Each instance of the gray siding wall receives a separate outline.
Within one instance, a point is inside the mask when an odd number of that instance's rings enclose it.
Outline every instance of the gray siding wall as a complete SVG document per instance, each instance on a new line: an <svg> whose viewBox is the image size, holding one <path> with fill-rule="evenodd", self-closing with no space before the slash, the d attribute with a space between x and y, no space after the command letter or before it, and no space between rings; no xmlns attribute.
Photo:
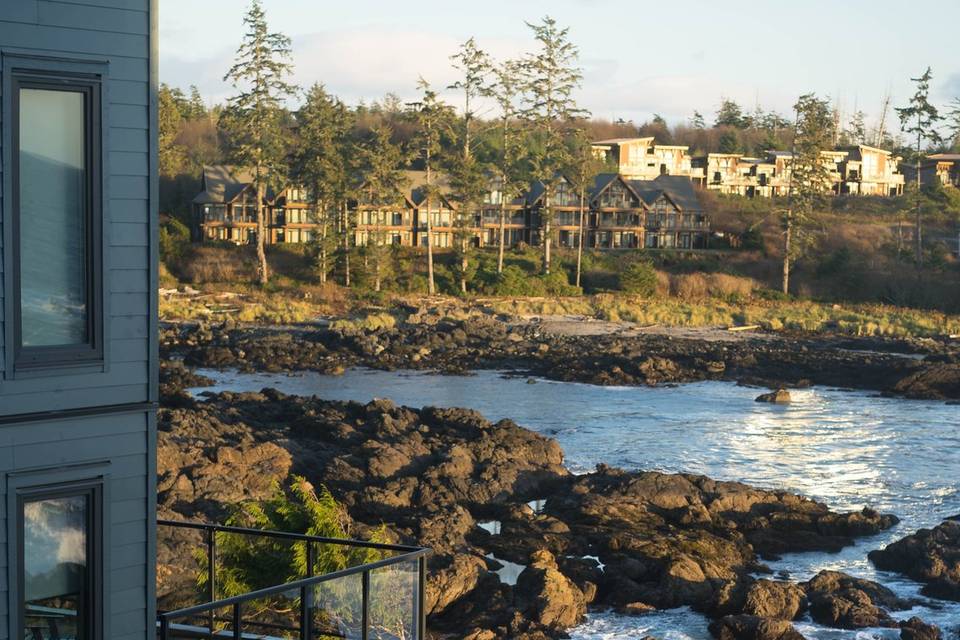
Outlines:
<svg viewBox="0 0 960 640"><path fill-rule="evenodd" d="M148 440L154 429L152 414L141 413L94 416L89 418L5 426L0 429L0 490L13 492L15 482L20 486L58 481L57 474L65 472L74 474L71 479L102 475L104 479L103 499L104 539L104 577L105 639L145 639L153 615L151 553L153 465L149 458L154 452ZM8 522L9 501L0 502L0 638L8 639L8 608L16 606L8 594L17 573L9 566L16 550L8 545L12 521Z"/></svg>
<svg viewBox="0 0 960 640"><path fill-rule="evenodd" d="M150 0L1 0L0 5L0 50L68 58L107 60L109 64L108 78L103 87L108 122L104 122L105 230L104 254L109 270L103 277L107 312L104 322L106 366L103 372L12 380L4 339L3 318L0 313L0 415L144 402L151 399L150 341L151 337L151 200L151 78L150 73L151 29ZM0 278L0 307L5 295L4 278ZM0 257L4 250L0 225ZM4 265L0 259L0 277Z"/></svg>
<svg viewBox="0 0 960 640"><path fill-rule="evenodd" d="M9 495L18 486L87 464L104 475L104 581L105 637L123 640L151 637L154 617L155 495L155 415L149 404L157 401L156 252L156 0L0 0L0 50L43 56L103 60L110 65L103 92L107 116L104 122L105 225L104 326L105 365L101 372L56 374L14 379L4 343L4 303L6 275L3 271L3 220L0 216L0 495L9 494L0 506L0 640L8 639L11 607L17 606L9 591L17 573L9 560L16 547L10 532ZM18 423L22 415L54 411L68 412L63 416ZM117 405L131 405L128 409L116 410ZM97 407L115 407L98 413Z"/></svg>

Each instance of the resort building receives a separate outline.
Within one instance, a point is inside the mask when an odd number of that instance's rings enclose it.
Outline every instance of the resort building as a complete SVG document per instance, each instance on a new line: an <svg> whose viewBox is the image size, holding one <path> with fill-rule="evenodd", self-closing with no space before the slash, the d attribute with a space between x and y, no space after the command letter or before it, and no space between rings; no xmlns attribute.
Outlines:
<svg viewBox="0 0 960 640"><path fill-rule="evenodd" d="M654 137L639 137L637 138L620 138L596 141L592 145L597 157L606 161L611 167L615 167L619 173L628 179L653 179L661 175L683 176L696 181L703 180L703 170L693 166L688 152L690 147L675 145L656 145Z"/></svg>
<svg viewBox="0 0 960 640"><path fill-rule="evenodd" d="M694 160L694 165L705 172L704 188L724 194L751 197L773 197L786 196L789 190L792 156L791 152L771 151L763 158L753 158L738 154L712 153ZM903 194L904 174L899 171L897 165L900 159L887 151L863 145L859 145L840 149L822 152L822 161L829 174L829 190L838 195L863 195L894 196Z"/></svg>
<svg viewBox="0 0 960 640"><path fill-rule="evenodd" d="M920 171L921 184L930 185L938 183L944 187L960 187L960 153L939 153L929 155L922 161ZM901 168L906 180L911 183L915 183L917 171L915 163L902 163Z"/></svg>

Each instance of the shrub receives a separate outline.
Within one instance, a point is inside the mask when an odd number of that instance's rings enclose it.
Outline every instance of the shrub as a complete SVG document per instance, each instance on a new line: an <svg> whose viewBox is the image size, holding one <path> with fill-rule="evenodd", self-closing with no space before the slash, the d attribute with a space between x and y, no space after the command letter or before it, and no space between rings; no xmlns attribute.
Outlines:
<svg viewBox="0 0 960 640"><path fill-rule="evenodd" d="M620 275L620 289L628 293L647 297L651 297L657 292L658 276L656 271L651 263L643 260L634 262L627 266Z"/></svg>

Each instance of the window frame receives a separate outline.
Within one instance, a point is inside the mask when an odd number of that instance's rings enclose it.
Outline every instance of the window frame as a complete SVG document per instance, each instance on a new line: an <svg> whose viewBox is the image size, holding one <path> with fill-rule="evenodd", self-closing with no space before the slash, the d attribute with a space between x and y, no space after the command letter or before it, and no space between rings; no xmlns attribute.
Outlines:
<svg viewBox="0 0 960 640"><path fill-rule="evenodd" d="M10 192L10 209L12 270L11 275L13 368L17 371L68 367L103 362L104 331L103 293L103 127L101 81L96 75L29 69L14 69L8 83L11 98L10 165L12 188ZM20 92L24 89L71 92L84 95L84 151L86 166L84 202L85 259L86 341L80 344L23 346L22 290L20 219Z"/></svg>
<svg viewBox="0 0 960 640"><path fill-rule="evenodd" d="M42 500L82 496L87 499L87 542L86 546L87 562L86 586L89 597L85 605L87 612L85 630L90 640L102 640L104 636L105 607L104 566L105 531L104 526L104 478L94 478L39 485L17 486L11 500L15 506L14 525L15 531L15 563L13 567L16 590L12 604L15 621L17 637L24 637L25 613L25 527L24 508L27 503Z"/></svg>

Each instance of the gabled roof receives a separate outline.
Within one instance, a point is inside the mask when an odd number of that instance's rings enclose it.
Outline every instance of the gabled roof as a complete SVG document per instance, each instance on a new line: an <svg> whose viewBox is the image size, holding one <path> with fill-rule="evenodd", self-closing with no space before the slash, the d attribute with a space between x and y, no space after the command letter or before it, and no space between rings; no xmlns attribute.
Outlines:
<svg viewBox="0 0 960 640"><path fill-rule="evenodd" d="M696 189L693 182L689 178L682 176L661 175L653 181L657 188L663 189L674 203L678 205L683 211L702 211L702 205Z"/></svg>
<svg viewBox="0 0 960 640"><path fill-rule="evenodd" d="M205 165L203 169L202 182L202 191L192 200L196 204L224 204L234 201L253 181L253 176L244 170L226 165Z"/></svg>
<svg viewBox="0 0 960 640"><path fill-rule="evenodd" d="M425 202L426 196L426 186L427 184L425 171L408 170L404 172L408 182L407 197L411 204L416 208ZM441 197L447 208L456 208L456 204L449 198L452 191L448 176L440 172L434 171L431 176L431 180L435 189L439 192Z"/></svg>
<svg viewBox="0 0 960 640"><path fill-rule="evenodd" d="M640 195L631 184L630 182L617 173L601 173L596 176L589 190L589 201L592 203L607 189L615 182L620 181L633 195L642 200Z"/></svg>
<svg viewBox="0 0 960 640"><path fill-rule="evenodd" d="M935 154L931 154L926 157L930 160L947 161L960 161L960 153L939 153Z"/></svg>

